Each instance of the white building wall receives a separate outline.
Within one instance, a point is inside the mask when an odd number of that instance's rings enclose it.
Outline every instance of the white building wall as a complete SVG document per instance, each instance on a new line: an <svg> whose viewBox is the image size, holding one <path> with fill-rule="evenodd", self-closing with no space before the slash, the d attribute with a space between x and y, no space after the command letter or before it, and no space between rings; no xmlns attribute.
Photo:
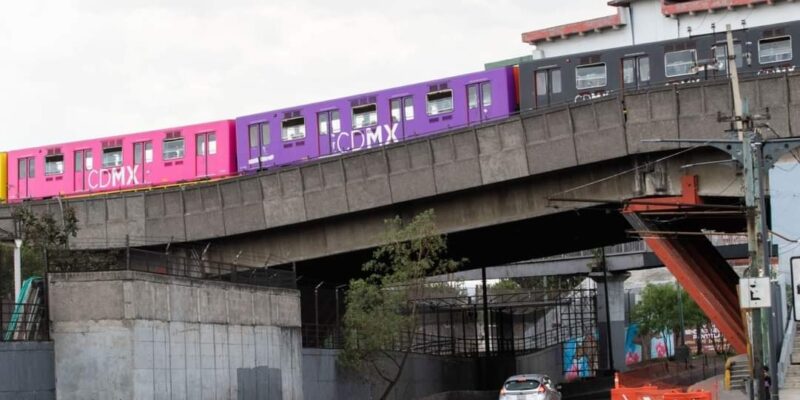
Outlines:
<svg viewBox="0 0 800 400"><path fill-rule="evenodd" d="M761 5L753 8L741 7L731 10L717 10L712 13L700 12L693 15L686 14L672 18L662 15L660 0L644 0L632 2L631 8L620 8L622 19L626 24L615 30L607 29L597 33L588 33L584 36L570 36L566 39L555 39L551 42L539 42L535 48L543 53L543 57L547 58L638 44L688 37L688 27L691 27L692 36L712 33L712 24L714 24L716 32L724 32L726 24L731 24L733 29L740 29L742 20L746 20L746 26L751 27L774 24L800 19L800 2L779 2L772 5Z"/></svg>

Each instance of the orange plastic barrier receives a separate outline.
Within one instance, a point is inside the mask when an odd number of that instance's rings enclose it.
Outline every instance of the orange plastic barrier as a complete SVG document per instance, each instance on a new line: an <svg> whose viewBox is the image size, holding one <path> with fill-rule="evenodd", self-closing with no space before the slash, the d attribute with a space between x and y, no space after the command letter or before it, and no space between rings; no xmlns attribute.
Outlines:
<svg viewBox="0 0 800 400"><path fill-rule="evenodd" d="M664 396L664 400L712 400L712 396L710 392L698 391L697 392L683 393L677 393L667 394Z"/></svg>
<svg viewBox="0 0 800 400"><path fill-rule="evenodd" d="M712 400L711 393L700 391L688 393L677 391L672 389L668 390L660 389L654 386L645 386L637 388L615 388L611 390L611 400Z"/></svg>

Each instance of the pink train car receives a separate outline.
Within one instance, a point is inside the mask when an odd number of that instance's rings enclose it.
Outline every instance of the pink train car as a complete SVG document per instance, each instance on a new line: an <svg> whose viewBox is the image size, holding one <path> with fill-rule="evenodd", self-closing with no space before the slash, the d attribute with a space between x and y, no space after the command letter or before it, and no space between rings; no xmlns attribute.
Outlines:
<svg viewBox="0 0 800 400"><path fill-rule="evenodd" d="M8 152L7 167L8 171L7 196L9 202L17 202L28 199L40 199L61 196L68 197L95 193L143 188L224 177L236 173L235 140L235 125L233 120L219 121L83 141L38 147Z"/></svg>

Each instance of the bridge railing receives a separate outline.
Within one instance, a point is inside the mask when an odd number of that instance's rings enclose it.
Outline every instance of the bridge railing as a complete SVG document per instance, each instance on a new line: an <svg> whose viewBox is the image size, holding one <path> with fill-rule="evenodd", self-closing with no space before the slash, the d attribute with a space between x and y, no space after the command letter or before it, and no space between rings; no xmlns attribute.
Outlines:
<svg viewBox="0 0 800 400"><path fill-rule="evenodd" d="M49 250L47 267L49 272L81 272L120 271L125 270L196 279L217 281L271 287L296 288L295 272L288 270L273 268L246 266L197 258L185 257L167 253L131 248L94 252L65 250Z"/></svg>

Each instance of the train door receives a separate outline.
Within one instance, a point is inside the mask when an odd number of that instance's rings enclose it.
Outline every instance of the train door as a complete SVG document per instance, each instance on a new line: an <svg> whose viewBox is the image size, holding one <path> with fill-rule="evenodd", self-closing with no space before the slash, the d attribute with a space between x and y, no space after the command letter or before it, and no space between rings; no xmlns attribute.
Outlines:
<svg viewBox="0 0 800 400"><path fill-rule="evenodd" d="M468 124L479 123L487 119L489 115L489 108L492 102L491 82L481 82L467 85L467 106Z"/></svg>
<svg viewBox="0 0 800 400"><path fill-rule="evenodd" d="M339 110L328 110L317 113L318 131L318 150L319 156L330 155L336 148L334 142L341 131L341 123Z"/></svg>
<svg viewBox="0 0 800 400"><path fill-rule="evenodd" d="M392 125L390 128L395 131L393 137L399 140L403 140L409 127L409 122L414 119L413 96L404 96L402 97L394 98L390 100L391 120ZM387 135L392 134L389 131ZM393 140L390 136L389 140Z"/></svg>
<svg viewBox="0 0 800 400"><path fill-rule="evenodd" d="M216 154L217 149L216 146L216 134L213 132L209 132L205 133L201 133L196 135L195 173L197 177L208 177L211 173L209 166L209 156Z"/></svg>
<svg viewBox="0 0 800 400"><path fill-rule="evenodd" d="M35 157L29 157L27 158L22 158L18 159L18 164L17 194L17 199L24 199L30 197L31 193L29 183L31 179L35 177Z"/></svg>
<svg viewBox="0 0 800 400"><path fill-rule="evenodd" d="M650 61L648 56L644 54L637 54L633 55L624 56L621 61L622 67L622 75L623 89L627 90L644 88L650 83Z"/></svg>
<svg viewBox="0 0 800 400"><path fill-rule="evenodd" d="M146 183L146 164L152 161L152 141L147 141L145 142L140 142L134 143L134 171L135 177L134 181L136 185Z"/></svg>
<svg viewBox="0 0 800 400"><path fill-rule="evenodd" d="M534 72L534 95L535 101L534 108L540 108L549 106L558 102L562 91L562 80L560 68L554 67L544 67Z"/></svg>
<svg viewBox="0 0 800 400"><path fill-rule="evenodd" d="M248 167L252 168L256 167L260 169L269 165L272 165L272 159L269 155L269 148L271 140L269 122L265 120L264 122L256 123L249 125L249 130L248 134L249 138L249 163Z"/></svg>

